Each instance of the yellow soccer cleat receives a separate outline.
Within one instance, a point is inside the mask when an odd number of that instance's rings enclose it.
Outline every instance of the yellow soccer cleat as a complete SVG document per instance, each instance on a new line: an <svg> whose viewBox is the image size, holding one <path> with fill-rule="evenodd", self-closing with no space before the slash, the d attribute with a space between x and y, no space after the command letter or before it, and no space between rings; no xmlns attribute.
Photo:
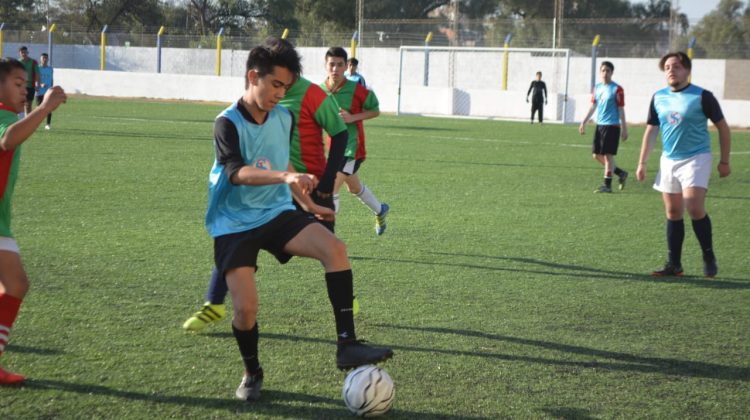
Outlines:
<svg viewBox="0 0 750 420"><path fill-rule="evenodd" d="M197 332L201 331L213 323L223 320L226 316L226 309L225 304L210 304L210 302L206 302L201 308L201 309L192 315L183 325L183 329L193 332Z"/></svg>
<svg viewBox="0 0 750 420"><path fill-rule="evenodd" d="M358 299L355 297L354 296L353 303L353 314L356 315L360 312L360 307Z"/></svg>

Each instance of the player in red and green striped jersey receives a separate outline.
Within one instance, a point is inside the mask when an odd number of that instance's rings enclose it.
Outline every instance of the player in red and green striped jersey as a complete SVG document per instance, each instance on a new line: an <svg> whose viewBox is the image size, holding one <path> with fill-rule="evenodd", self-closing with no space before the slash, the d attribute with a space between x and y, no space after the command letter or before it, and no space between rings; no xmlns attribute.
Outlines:
<svg viewBox="0 0 750 420"><path fill-rule="evenodd" d="M48 90L41 104L23 119L19 120L18 113L22 112L26 101L27 74L23 64L16 59L0 59L0 356L8 343L11 329L19 311L21 303L29 288L29 283L21 261L18 248L11 231L11 202L18 173L20 160L20 145L29 138L45 117L66 100L65 92L57 86ZM0 385L13 385L22 383L26 378L21 375L9 372L0 367Z"/></svg>
<svg viewBox="0 0 750 420"><path fill-rule="evenodd" d="M377 235L382 235L386 228L386 217L389 211L388 204L380 202L371 191L362 183L357 174L358 169L364 161L366 156L365 137L363 121L379 116L379 103L375 93L355 82L347 79L344 75L347 68L347 53L342 47L332 47L325 54L327 78L320 86L335 99L340 109L340 115L347 124L349 139L345 154L346 160L338 175L334 189L334 201L338 210L338 192L342 184L346 182L348 190L373 211L375 218L375 231Z"/></svg>
<svg viewBox="0 0 750 420"><path fill-rule="evenodd" d="M333 198L333 191L338 170L343 164L348 135L347 128L340 115L334 98L329 96L317 85L304 78L300 77L289 90L279 103L290 111L293 117L293 121L290 148L290 162L296 171L315 175L320 181L311 195L316 204L334 209ZM184 330L196 332L203 330L209 325L225 318L226 314L225 299L228 291L225 278L214 267L206 296L206 301L199 311L195 312L183 325ZM327 160L321 130L326 130L331 139ZM334 221L318 221L330 230L334 231Z"/></svg>

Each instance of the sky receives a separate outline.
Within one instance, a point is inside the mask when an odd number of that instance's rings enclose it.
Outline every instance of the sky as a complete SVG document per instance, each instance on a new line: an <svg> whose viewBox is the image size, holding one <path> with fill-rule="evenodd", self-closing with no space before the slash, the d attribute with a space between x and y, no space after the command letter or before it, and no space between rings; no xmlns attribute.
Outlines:
<svg viewBox="0 0 750 420"><path fill-rule="evenodd" d="M692 22L698 21L704 16L714 10L719 4L720 0L679 0L680 11L687 15L688 19ZM631 3L643 3L647 0L631 0ZM677 1L678 0L674 0L676 5ZM742 2L747 5L746 1Z"/></svg>

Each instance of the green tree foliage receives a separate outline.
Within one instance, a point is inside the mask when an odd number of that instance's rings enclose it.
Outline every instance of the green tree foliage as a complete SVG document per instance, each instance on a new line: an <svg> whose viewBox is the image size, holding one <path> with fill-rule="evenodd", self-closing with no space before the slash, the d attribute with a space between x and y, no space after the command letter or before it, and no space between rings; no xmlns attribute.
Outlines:
<svg viewBox="0 0 750 420"><path fill-rule="evenodd" d="M748 50L750 46L750 4L743 10L743 2L739 0L722 0L714 11L705 16L695 27L691 33L697 40L696 55L712 58L750 58Z"/></svg>

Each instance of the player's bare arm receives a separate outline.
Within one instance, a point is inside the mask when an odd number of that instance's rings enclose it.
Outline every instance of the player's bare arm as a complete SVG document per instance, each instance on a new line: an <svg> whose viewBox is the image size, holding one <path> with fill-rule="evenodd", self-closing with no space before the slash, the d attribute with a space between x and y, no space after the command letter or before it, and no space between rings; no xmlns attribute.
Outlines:
<svg viewBox="0 0 750 420"><path fill-rule="evenodd" d="M7 129L0 140L0 150L13 150L29 138L48 115L56 109L68 99L62 87L54 86L47 91L41 104L24 118L13 124Z"/></svg>
<svg viewBox="0 0 750 420"><path fill-rule="evenodd" d="M585 133L585 126L594 113L596 104L592 103L586 115L581 122L579 126L579 133L582 135L586 134Z"/></svg>
<svg viewBox="0 0 750 420"><path fill-rule="evenodd" d="M345 123L350 124L358 121L362 121L380 116L380 111L364 111L356 114L352 114L345 110L341 108L340 114Z"/></svg>
<svg viewBox="0 0 750 420"><path fill-rule="evenodd" d="M284 183L297 188L304 194L308 194L314 189L317 184L317 178L313 175L287 171L276 171L259 169L251 166L245 165L232 175L231 182L236 185L251 185L255 186L279 184Z"/></svg>
<svg viewBox="0 0 750 420"><path fill-rule="evenodd" d="M651 151L653 148L657 138L659 127L652 125L647 125L643 137L639 159L639 163L637 168L636 177L639 182L645 180L646 175L647 161Z"/></svg>
<svg viewBox="0 0 750 420"><path fill-rule="evenodd" d="M720 177L728 177L731 173L730 161L731 147L731 134L729 126L724 118L720 121L714 124L719 132L720 156L720 160L717 167Z"/></svg>
<svg viewBox="0 0 750 420"><path fill-rule="evenodd" d="M621 123L621 138L624 143L628 138L628 131L624 107L619 107L618 110Z"/></svg>

